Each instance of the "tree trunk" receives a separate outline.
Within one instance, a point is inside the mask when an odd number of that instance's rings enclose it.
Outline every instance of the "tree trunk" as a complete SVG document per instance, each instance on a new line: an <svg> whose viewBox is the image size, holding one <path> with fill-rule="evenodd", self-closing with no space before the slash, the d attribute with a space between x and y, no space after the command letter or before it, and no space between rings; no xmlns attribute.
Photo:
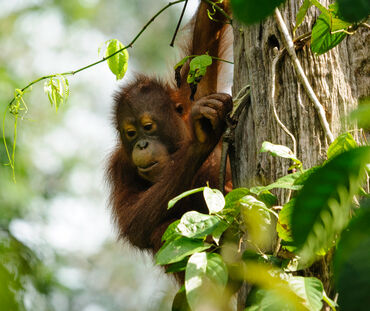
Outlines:
<svg viewBox="0 0 370 311"><path fill-rule="evenodd" d="M233 92L234 96L248 83L251 88L251 100L241 113L235 133L235 144L231 156L234 188L255 185L266 185L287 174L290 161L259 152L264 141L288 146L293 150L292 140L278 124L272 110L271 88L272 84L272 64L276 51L284 48L284 43L277 26L275 18L272 16L262 23L246 27L234 21L234 77ZM326 118L335 137L350 127L344 117L356 107L358 98L369 94L370 82L368 52L369 31L365 29L346 39L336 47L320 57L313 54L308 44L296 52L309 81L326 112ZM304 168L309 168L325 161L328 142L325 136L316 111L302 85L298 81L292 62L288 54L284 53L276 65L275 90L275 103L277 114L282 122L297 139L297 156L303 163ZM297 13L303 1L288 0L280 11L291 34ZM311 31L319 12L316 8L311 7L303 23L296 32L296 37ZM330 273L320 276L328 291ZM280 200L279 204L283 204L283 192L276 192ZM239 308L244 309L245 295ZM319 1L328 7L330 1Z"/></svg>

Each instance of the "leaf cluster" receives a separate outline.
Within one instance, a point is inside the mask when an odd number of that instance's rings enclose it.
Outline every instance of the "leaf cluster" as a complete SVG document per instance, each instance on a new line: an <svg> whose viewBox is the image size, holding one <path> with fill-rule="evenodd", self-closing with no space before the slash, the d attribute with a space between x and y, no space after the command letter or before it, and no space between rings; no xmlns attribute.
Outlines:
<svg viewBox="0 0 370 311"><path fill-rule="evenodd" d="M370 266L364 262L370 262L366 250L370 235L368 230L364 227L369 215L364 207L369 201L358 206L353 205L354 197L365 192L361 187L370 159L370 146L358 146L350 133L343 133L331 144L327 152L328 160L321 165L304 170L302 163L288 147L264 142L260 152L266 152L273 156L291 159L298 171L280 178L270 185L234 189L224 197L220 191L204 187L189 191L170 201L169 208L176 208L176 202L189 195L202 191L210 214L204 214L194 211L187 212L182 218L169 226L163 237L163 245L156 255L157 264L166 265L169 273L185 271L185 284L176 297L173 310L179 310L179 304L194 310L210 305L217 311L212 302L217 301L217 297L227 298L228 284L236 280L243 280L254 285L247 302L246 310L321 310L324 300L334 311L337 305L325 293L322 282L318 278L297 276L298 271L308 268L315 262L336 248L335 263L337 286L340 295L344 290L343 305L357 303L349 292L357 290L347 286L348 282L357 286L364 283L369 284ZM238 259L230 261L226 251L227 235L244 240L247 244L247 249ZM269 191L276 188L286 189L294 194L292 198L281 207L277 207L277 197ZM281 241L281 248L272 253L268 246L273 235L272 227ZM357 269L358 279L350 281L351 264L353 260L358 263L362 270ZM356 296L357 302L367 298L365 291L360 291Z"/></svg>

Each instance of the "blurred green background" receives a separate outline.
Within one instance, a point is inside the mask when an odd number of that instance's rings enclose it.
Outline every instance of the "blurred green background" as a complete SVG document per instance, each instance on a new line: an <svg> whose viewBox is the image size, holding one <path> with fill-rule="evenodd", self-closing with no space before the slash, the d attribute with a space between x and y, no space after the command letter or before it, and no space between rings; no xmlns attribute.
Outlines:
<svg viewBox="0 0 370 311"><path fill-rule="evenodd" d="M7 159L2 139L0 148L0 310L66 310L91 311L114 310L170 310L170 305L177 288L174 282L155 267L152 258L117 240L107 204L107 187L104 176L105 161L116 140L110 121L111 117L112 94L122 82L117 82L104 63L68 78L71 92L68 103L55 112L43 91L43 83L38 84L24 97L30 111L19 124L16 157L16 184L12 180L12 171L6 164ZM1 118L16 88L20 88L39 77L49 74L73 70L98 60L98 48L107 40L115 38L127 44L148 20L169 1L129 0L0 0L0 98ZM128 81L134 72L165 75L176 60L177 51L169 46L182 5L176 5L161 15L142 36L130 53L129 71L124 80ZM8 145L13 139L13 118L9 113L4 125ZM196 5L196 0L190 2L187 20Z"/></svg>

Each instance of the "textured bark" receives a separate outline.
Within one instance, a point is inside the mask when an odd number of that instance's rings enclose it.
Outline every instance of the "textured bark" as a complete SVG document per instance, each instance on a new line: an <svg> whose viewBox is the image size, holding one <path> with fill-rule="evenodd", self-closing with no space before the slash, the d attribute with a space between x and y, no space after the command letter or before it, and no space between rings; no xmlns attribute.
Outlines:
<svg viewBox="0 0 370 311"><path fill-rule="evenodd" d="M234 187L267 184L287 174L290 161L259 152L263 141L267 141L288 146L293 149L292 141L276 122L271 106L271 67L274 56L273 48L283 49L284 45L274 18L270 16L264 23L246 27L234 22L234 79L233 92L234 96L248 83L251 87L251 102L244 110L240 117L236 132L232 167ZM354 35L346 39L338 46L321 56L314 56L308 44L297 51L297 55L308 78L317 96L324 107L334 137L350 128L344 117L357 106L357 99L370 94L370 69L368 44L370 40L369 29L362 29ZM305 169L325 161L328 144L321 126L315 109L297 78L289 56L286 52L281 58L276 67L276 81L275 104L280 119L295 137L297 141L297 156L303 163ZM295 17L303 0L288 0L280 10L291 33L294 26ZM297 31L296 36L310 32L319 13L318 9L311 7L303 23ZM328 1L319 1L328 7ZM278 193L281 199L282 194Z"/></svg>

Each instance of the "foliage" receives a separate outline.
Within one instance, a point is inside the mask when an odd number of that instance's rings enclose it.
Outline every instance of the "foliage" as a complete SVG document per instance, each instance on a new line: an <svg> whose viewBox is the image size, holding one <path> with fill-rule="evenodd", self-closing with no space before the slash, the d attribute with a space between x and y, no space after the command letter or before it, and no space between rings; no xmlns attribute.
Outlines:
<svg viewBox="0 0 370 311"><path fill-rule="evenodd" d="M126 48L119 40L115 39L111 39L106 42L106 50L104 56L107 60L108 65L113 74L115 75L117 80L119 80L123 78L127 70L128 64L129 55Z"/></svg>
<svg viewBox="0 0 370 311"><path fill-rule="evenodd" d="M339 11L340 16L342 16L344 20L351 22L359 22L366 19L368 17L370 10L370 5L369 1L357 0L336 0L338 1Z"/></svg>
<svg viewBox="0 0 370 311"><path fill-rule="evenodd" d="M327 8L322 5L319 0L304 0L296 16L296 24L293 30L293 34L303 21L310 7L314 6L318 8L321 12L312 30L311 41L311 45L312 51L318 54L325 53L340 43L346 36L354 33L358 28L362 22L366 21L370 13L370 4L366 1L358 0L354 1L346 0L337 0ZM231 3L235 17L242 22L248 25L260 22L273 13L276 8L285 2L285 0L264 1L248 0L232 0Z"/></svg>
<svg viewBox="0 0 370 311"><path fill-rule="evenodd" d="M247 24L251 24L259 22L263 20L267 17L272 14L275 8L285 2L285 0L254 0L232 0L231 2L232 8L236 18Z"/></svg>
<svg viewBox="0 0 370 311"><path fill-rule="evenodd" d="M228 285L237 280L244 280L253 285L253 289L248 298L246 310L321 310L324 301L335 311L336 305L325 293L322 282L318 278L297 276L296 272L307 268L338 246L335 264L338 292L347 292L343 296L343 305L349 305L355 301L349 290L348 280L351 271L360 275L352 283L354 288L364 288L368 287L370 269L367 249L370 235L366 225L369 221L367 209L358 213L352 203L354 197L359 194L367 165L370 160L370 147L357 145L350 133L343 133L328 148L328 160L322 165L303 171L301 162L287 147L264 142L261 152L268 152L272 155L291 159L295 164L299 163L301 171L282 177L271 185L234 189L223 198L219 191L204 187L187 192L186 196L203 190L209 214L203 214L194 211L184 214L180 220L170 225L164 235L165 243L156 255L157 264L169 265L168 273L185 271L185 287L181 289L174 304L173 310L181 310L179 306L180 302L194 310L206 305L218 310L213 304L215 297L227 297ZM223 248L230 242L228 236L233 236L232 240L246 239L247 249L241 257L230 262L228 252ZM278 213L274 206L277 198L268 191L276 188L297 191ZM281 251L272 253L271 246L274 234L272 218L277 219L275 229L281 241ZM354 293L360 310L367 295L365 290ZM358 267L354 271L347 263L358 262ZM219 244L220 231L226 234ZM260 194L269 192L268 200ZM348 226L352 213L356 214Z"/></svg>
<svg viewBox="0 0 370 311"><path fill-rule="evenodd" d="M179 300L194 310L203 305L210 306L216 297L227 297L228 284L236 280L245 280L254 285L252 293L248 298L246 310L321 310L324 300L333 310L337 306L327 296L319 279L311 277L299 277L292 273L309 266L318 258L337 248L334 261L336 287L339 293L339 302L343 309L355 307L357 311L369 305L363 302L368 298L366 289L370 281L369 249L369 201L362 201L358 210L353 204L360 191L368 196L361 187L362 178L369 163L370 147L358 147L350 133L344 133L335 140L328 150L328 162L304 172L302 163L288 147L264 142L261 151L292 160L294 164L290 167L300 171L282 177L269 185L235 189L224 197L220 191L204 187L182 194L168 203L171 209L180 198L202 190L210 213L188 212L179 220L170 225L163 236L164 244L156 256L157 264L166 265L169 273L185 271L185 286L180 290L174 303L174 311ZM30 249L11 235L7 228L10 220L17 213L1 218L1 225L5 224L0 237L0 249L2 256L0 263L0 300L7 309L23 310L25 285L33 287L40 295L48 295L52 287L59 286L52 275L41 263L37 255ZM115 39L107 41L104 56L101 60L73 71L45 76L31 82L21 89L16 88L14 96L6 109L14 116L14 132L12 149L7 149L11 139L5 134L5 116L3 126L3 142L6 156L14 178L17 131L17 120L23 118L28 109L23 95L35 84L46 79L44 89L51 104L56 110L67 101L69 94L69 84L66 77L106 61L117 80L123 78L127 69L129 57L127 51L155 17L171 5L182 1L174 1L159 11L127 46ZM316 54L324 54L358 29L369 14L369 4L364 1L339 0L327 9L316 0L304 0L296 18L295 31L303 21L311 5L316 7L322 12L312 30L311 47ZM256 23L264 19L285 1L232 0L234 15L246 24ZM206 54L187 56L176 65L175 70L178 74L184 64L190 59L190 69L187 81L192 88L192 95L214 58ZM246 233L250 248L238 260L230 261L226 252L222 252L224 245L220 240L231 234L233 240L242 239ZM360 126L369 128L369 100L351 115L360 122ZM294 197L285 203L278 214L277 197L269 191L277 188L292 191ZM274 218L277 218L276 231L281 241L281 251L272 253L268 248Z"/></svg>

